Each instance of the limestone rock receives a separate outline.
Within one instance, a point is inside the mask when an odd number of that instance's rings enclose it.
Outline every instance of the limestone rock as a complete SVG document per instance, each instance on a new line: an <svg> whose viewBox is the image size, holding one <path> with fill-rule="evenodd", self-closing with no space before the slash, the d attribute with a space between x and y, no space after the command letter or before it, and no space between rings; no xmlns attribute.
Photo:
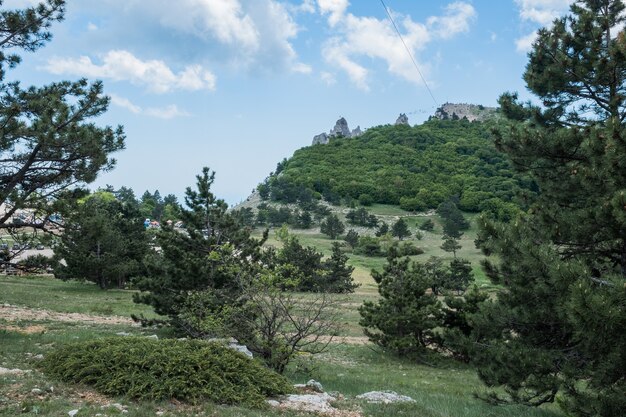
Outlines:
<svg viewBox="0 0 626 417"><path fill-rule="evenodd" d="M377 403L388 404L393 403L412 402L416 401L410 397L398 394L393 391L372 391L357 396L356 398L365 400L369 403Z"/></svg>
<svg viewBox="0 0 626 417"><path fill-rule="evenodd" d="M362 135L363 133L363 132L360 127L361 126L356 126L358 127L351 132L351 137L354 138Z"/></svg>
<svg viewBox="0 0 626 417"><path fill-rule="evenodd" d="M345 118L341 117L336 123L333 129L331 130L330 135L331 137L336 136L350 137L351 136L351 132L348 126L348 124Z"/></svg>
<svg viewBox="0 0 626 417"><path fill-rule="evenodd" d="M403 113L401 113L397 119L395 123L396 127L398 125L409 125L409 121L407 115Z"/></svg>
<svg viewBox="0 0 626 417"><path fill-rule="evenodd" d="M322 133L313 137L313 145L323 144L327 144L329 142L329 138L327 134L326 133Z"/></svg>

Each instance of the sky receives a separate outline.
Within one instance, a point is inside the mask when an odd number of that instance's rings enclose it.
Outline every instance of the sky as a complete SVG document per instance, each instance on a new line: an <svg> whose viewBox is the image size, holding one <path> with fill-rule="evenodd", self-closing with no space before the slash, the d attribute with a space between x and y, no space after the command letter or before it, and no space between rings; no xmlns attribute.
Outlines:
<svg viewBox="0 0 626 417"><path fill-rule="evenodd" d="M52 26L53 41L34 53L23 54L23 62L7 76L8 80L19 80L23 86L78 79L102 80L111 102L108 112L94 121L101 125L124 125L127 148L113 155L118 162L114 170L100 175L92 187L111 185L115 187L130 186L139 197L146 190L182 196L186 187L194 184L196 175L206 166L217 172L213 192L232 205L244 200L283 158L289 158L295 150L311 144L313 136L331 129L339 117L345 117L351 129L394 123L400 112L408 115L411 124L422 124L442 103L469 103L496 106L500 93L518 91L522 99L531 99L521 79L536 30L568 11L570 0L295 0L68 0L65 20ZM2 8L19 8L38 3L34 0L4 0ZM383 2L396 23L406 47L393 28Z"/></svg>

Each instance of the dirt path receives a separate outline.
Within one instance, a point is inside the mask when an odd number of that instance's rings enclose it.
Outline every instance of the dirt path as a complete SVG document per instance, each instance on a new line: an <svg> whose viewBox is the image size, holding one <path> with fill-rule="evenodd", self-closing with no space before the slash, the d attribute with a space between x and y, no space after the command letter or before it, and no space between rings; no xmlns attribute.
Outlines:
<svg viewBox="0 0 626 417"><path fill-rule="evenodd" d="M0 304L0 318L10 322L22 320L37 321L47 321L74 322L94 324L108 324L139 325L131 319L119 316L103 316L91 315L80 313L64 313L32 308L15 306L4 304Z"/></svg>

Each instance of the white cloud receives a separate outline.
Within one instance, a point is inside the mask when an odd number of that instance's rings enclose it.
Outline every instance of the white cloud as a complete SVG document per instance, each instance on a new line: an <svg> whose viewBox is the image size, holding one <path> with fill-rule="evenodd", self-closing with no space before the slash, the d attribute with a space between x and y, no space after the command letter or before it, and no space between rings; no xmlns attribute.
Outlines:
<svg viewBox="0 0 626 417"><path fill-rule="evenodd" d="M292 67L292 71L297 73L304 74L310 74L314 71L313 70L311 66L303 63L297 63Z"/></svg>
<svg viewBox="0 0 626 417"><path fill-rule="evenodd" d="M520 38L516 39L515 43L517 51L521 53L525 53L530 51L534 42L537 38L538 35L537 32L533 32Z"/></svg>
<svg viewBox="0 0 626 417"><path fill-rule="evenodd" d="M336 25L339 21L343 19L346 10L349 5L348 0L317 0L318 6L322 14L328 14L330 15L328 19L330 25L332 26Z"/></svg>
<svg viewBox="0 0 626 417"><path fill-rule="evenodd" d="M344 0L317 0L321 13L328 15L328 25L336 30L337 34L328 40L323 47L324 58L330 64L343 70L357 87L364 90L369 90L367 67L356 61L360 58L380 59L386 62L389 72L417 84L423 83L408 54L390 22L386 19L379 19L371 17L359 17L345 11L349 3ZM445 7L443 16L436 16L428 18L425 23L414 22L410 17L395 16L404 40L415 59L418 60L417 53L425 48L430 42L440 39L447 39L455 35L468 31L471 23L476 18L476 12L470 4L462 2L455 2ZM418 62L422 72L427 74L431 66L426 62Z"/></svg>
<svg viewBox="0 0 626 417"><path fill-rule="evenodd" d="M87 26L87 29L90 31L94 31L98 30L98 26L95 24L91 22L89 22Z"/></svg>
<svg viewBox="0 0 626 417"><path fill-rule="evenodd" d="M573 3L573 0L514 0L519 8L519 14L521 19L535 25L542 26L550 26L555 19L563 15L569 10L569 6ZM523 53L530 51L532 44L537 37L536 30L519 38L515 42L517 51Z"/></svg>
<svg viewBox="0 0 626 417"><path fill-rule="evenodd" d="M175 2L168 0L158 0L150 2L146 6L159 16L162 25L195 35L204 38L211 35L223 43L240 46L250 50L257 50L260 41L259 36L255 23L250 15L244 11L241 3L237 0L179 0Z"/></svg>
<svg viewBox="0 0 626 417"><path fill-rule="evenodd" d="M190 114L185 111L181 110L175 105L169 105L163 108L154 108L154 107L145 109L133 103L128 99L114 94L110 94L111 103L117 106L129 110L132 114L144 115L164 119L171 119L176 117L189 116Z"/></svg>
<svg viewBox="0 0 626 417"><path fill-rule="evenodd" d="M556 18L560 16L568 10L570 5L573 3L573 0L515 0L520 10L520 17L524 20L533 22L543 26L549 25Z"/></svg>
<svg viewBox="0 0 626 417"><path fill-rule="evenodd" d="M75 75L96 78L106 78L118 81L128 81L133 84L145 86L150 90L157 93L164 93L177 90L195 91L200 90L215 90L216 77L209 71L198 65L187 66L180 73L175 73L161 60L151 60L143 61L126 50L112 50L102 56L100 65L93 62L90 57L84 56L77 58L51 58L44 68L54 74Z"/></svg>
<svg viewBox="0 0 626 417"><path fill-rule="evenodd" d="M460 2L455 2L445 7L445 14L442 16L435 16L429 17L427 21L429 28L435 32L437 36L443 39L448 39L460 33L468 32L470 25L476 18L476 12L471 4Z"/></svg>

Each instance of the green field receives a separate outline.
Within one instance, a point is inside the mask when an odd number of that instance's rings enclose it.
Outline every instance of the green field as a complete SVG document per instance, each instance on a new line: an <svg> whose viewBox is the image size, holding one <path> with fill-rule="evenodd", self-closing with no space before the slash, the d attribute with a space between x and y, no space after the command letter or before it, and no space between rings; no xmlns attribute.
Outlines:
<svg viewBox="0 0 626 417"><path fill-rule="evenodd" d="M479 417L519 416L556 417L561 415L555 406L536 409L519 406L491 406L473 397L486 390L472 369L454 361L434 357L423 363L391 355L365 341L359 328L357 307L365 299L372 299L376 296L373 287L366 284L355 293L341 298L342 336L353 336L351 340L340 343L333 343L327 351L319 355L300 355L288 369L287 375L295 384L313 378L321 382L328 391L338 391L346 397L335 405L343 410L361 410L362 416ZM167 337L167 332L159 329L143 329L128 323L116 325L71 321L63 322L50 319L26 316L9 318L5 313L9 307L0 307L0 367L33 371L21 376L7 375L0 376L0 416L28 415L49 416L62 416L75 409L81 410L76 417L101 415L154 416L157 411L166 416L284 416L307 415L273 410L251 410L205 403L193 407L177 403L136 402L123 398L106 398L84 387L64 384L49 379L38 371L33 355L42 354L63 343L114 335L121 332L139 335L157 335ZM102 291L92 284L76 282L63 282L50 277L2 277L0 279L0 306L9 305L67 313L79 313L102 316L149 313L146 307L135 305L132 300L133 291ZM392 390L415 399L415 403L407 405L375 405L356 400L354 396L371 390ZM127 413L123 414L117 409L109 407L113 402L126 406ZM42 393L33 394L32 389L40 389Z"/></svg>

